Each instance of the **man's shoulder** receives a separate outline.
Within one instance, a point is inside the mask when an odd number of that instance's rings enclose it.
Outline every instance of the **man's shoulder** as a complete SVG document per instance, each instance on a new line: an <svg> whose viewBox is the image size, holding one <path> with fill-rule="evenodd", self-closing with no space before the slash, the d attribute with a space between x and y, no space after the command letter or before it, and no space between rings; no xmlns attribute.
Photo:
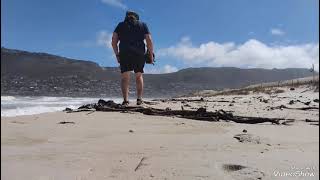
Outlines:
<svg viewBox="0 0 320 180"><path fill-rule="evenodd" d="M119 21L118 26L123 26L124 24L123 20L122 22L120 22Z"/></svg>
<svg viewBox="0 0 320 180"><path fill-rule="evenodd" d="M119 33L123 31L124 28L125 30L125 26L124 22L119 22L115 29L115 32Z"/></svg>
<svg viewBox="0 0 320 180"><path fill-rule="evenodd" d="M148 27L146 23L141 21L140 20L139 24L142 29L148 29Z"/></svg>
<svg viewBox="0 0 320 180"><path fill-rule="evenodd" d="M138 24L143 26L147 26L147 24L146 23L142 21L138 21ZM119 22L118 25L118 26L122 26L126 25L126 22L122 21L123 22Z"/></svg>
<svg viewBox="0 0 320 180"><path fill-rule="evenodd" d="M148 25L144 22L140 21L141 25L146 26Z"/></svg>

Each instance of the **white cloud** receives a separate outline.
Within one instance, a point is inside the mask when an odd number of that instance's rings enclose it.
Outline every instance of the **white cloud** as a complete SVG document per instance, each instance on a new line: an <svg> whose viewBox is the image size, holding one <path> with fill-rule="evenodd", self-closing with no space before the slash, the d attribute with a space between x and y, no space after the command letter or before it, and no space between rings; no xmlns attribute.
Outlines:
<svg viewBox="0 0 320 180"><path fill-rule="evenodd" d="M102 0L102 2L108 5L123 9L124 10L128 9L127 5L126 5L120 0Z"/></svg>
<svg viewBox="0 0 320 180"><path fill-rule="evenodd" d="M277 36L283 35L286 33L282 30L277 28L272 28L271 30L270 28L270 33L273 35L279 35Z"/></svg>
<svg viewBox="0 0 320 180"><path fill-rule="evenodd" d="M99 32L97 36L97 43L98 45L106 47L112 49L111 43L112 39L112 33L108 33L110 32L103 30Z"/></svg>
<svg viewBox="0 0 320 180"><path fill-rule="evenodd" d="M163 65L165 66L158 68L160 67L156 67L152 66L153 67L147 67L145 68L145 72L149 74L155 74L170 73L178 71L179 70L175 67L167 64L168 65Z"/></svg>
<svg viewBox="0 0 320 180"><path fill-rule="evenodd" d="M178 71L179 70L175 67L170 65L165 65L163 69L163 73L170 73Z"/></svg>
<svg viewBox="0 0 320 180"><path fill-rule="evenodd" d="M315 44L311 43L307 44L279 46L273 46L267 45L255 39L251 39L242 44L237 45L233 42L223 43L217 43L212 41L195 46L188 37L184 37L178 44L167 48L161 49L156 53L161 57L172 57L182 61L189 66L205 66L222 67L222 66L246 68L265 68L269 69L274 68L310 68L314 62L317 72L319 69L319 43Z"/></svg>

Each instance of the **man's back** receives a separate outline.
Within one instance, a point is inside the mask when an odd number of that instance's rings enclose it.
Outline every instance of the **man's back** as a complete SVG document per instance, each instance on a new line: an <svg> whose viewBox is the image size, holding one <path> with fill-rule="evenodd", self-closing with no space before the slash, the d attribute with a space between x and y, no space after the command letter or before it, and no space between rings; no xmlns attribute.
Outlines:
<svg viewBox="0 0 320 180"><path fill-rule="evenodd" d="M144 43L145 35L150 33L145 23L138 21L134 22L124 21L119 23L115 30L115 31L118 35L120 42L119 46L120 52L126 52L131 53L129 52L135 51L132 53L145 53L145 45Z"/></svg>

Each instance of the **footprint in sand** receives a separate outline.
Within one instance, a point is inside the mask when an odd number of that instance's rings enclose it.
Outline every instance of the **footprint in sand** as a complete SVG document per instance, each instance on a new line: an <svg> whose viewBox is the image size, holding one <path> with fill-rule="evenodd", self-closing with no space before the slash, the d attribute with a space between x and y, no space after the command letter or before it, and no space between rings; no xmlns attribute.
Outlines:
<svg viewBox="0 0 320 180"><path fill-rule="evenodd" d="M236 180L260 180L266 175L261 171L260 171L256 168L247 167L242 165L232 164L224 164L222 167L224 171L225 171L231 175Z"/></svg>

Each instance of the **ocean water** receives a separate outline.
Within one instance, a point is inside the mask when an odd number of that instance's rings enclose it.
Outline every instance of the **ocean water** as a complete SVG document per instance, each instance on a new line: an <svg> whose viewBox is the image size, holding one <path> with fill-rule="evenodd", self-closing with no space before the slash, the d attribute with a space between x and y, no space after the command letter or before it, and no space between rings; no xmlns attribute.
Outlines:
<svg viewBox="0 0 320 180"><path fill-rule="evenodd" d="M79 98L67 97L52 97L42 96L38 97L14 96L1 96L1 117L9 117L25 115L30 115L43 113L48 112L52 112L61 111L68 107L74 109L79 107L82 105L90 103L96 103L100 99L108 100L112 100L117 103L121 103L123 99L119 98L85 98L77 97Z"/></svg>

